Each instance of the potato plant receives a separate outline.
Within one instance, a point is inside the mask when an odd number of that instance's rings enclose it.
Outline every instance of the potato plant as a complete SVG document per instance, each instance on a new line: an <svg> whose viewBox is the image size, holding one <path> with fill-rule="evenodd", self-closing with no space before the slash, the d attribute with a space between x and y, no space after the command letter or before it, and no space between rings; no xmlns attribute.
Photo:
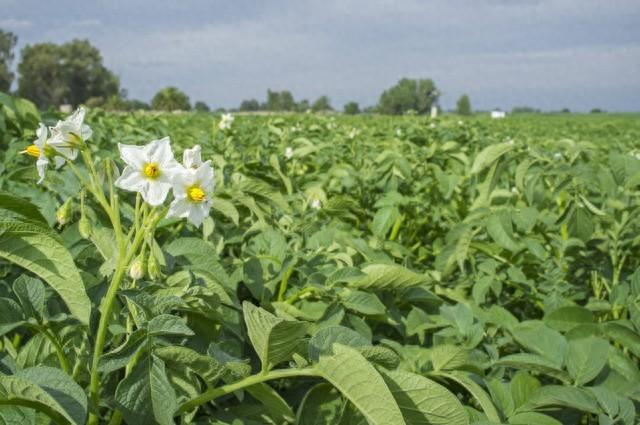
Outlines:
<svg viewBox="0 0 640 425"><path fill-rule="evenodd" d="M36 424L396 424L620 424L635 425L640 392L640 121L635 116L514 116L496 123L484 118L455 118L296 115L260 117L204 114L116 113L80 109L69 117L39 112L29 101L0 94L0 419L5 423Z"/></svg>

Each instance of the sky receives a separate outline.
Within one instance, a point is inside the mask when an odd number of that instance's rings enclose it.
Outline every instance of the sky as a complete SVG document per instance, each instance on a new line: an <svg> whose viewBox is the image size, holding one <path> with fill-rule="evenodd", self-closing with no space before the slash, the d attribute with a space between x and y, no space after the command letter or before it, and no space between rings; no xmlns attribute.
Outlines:
<svg viewBox="0 0 640 425"><path fill-rule="evenodd" d="M611 111L640 111L640 0L254 0L215 1L211 0L83 0L0 0L0 27L19 36L18 48L40 42L63 42L76 38L87 39L101 50L105 65L119 76L130 97L149 101L158 90L171 84L186 92L192 101L202 100L214 107L236 107L246 98L266 99L266 90L290 90L298 101L328 95L336 109L353 100L364 106L375 104L381 92L402 78L432 78L442 93L441 104L446 109L453 108L460 95L469 94L474 109L509 108L525 105L551 111L566 108L584 112L596 107Z"/></svg>

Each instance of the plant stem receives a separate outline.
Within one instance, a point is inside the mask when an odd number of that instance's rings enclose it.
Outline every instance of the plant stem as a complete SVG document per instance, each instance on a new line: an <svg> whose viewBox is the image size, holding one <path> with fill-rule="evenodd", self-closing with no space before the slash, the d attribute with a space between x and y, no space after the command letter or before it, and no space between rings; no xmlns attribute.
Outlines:
<svg viewBox="0 0 640 425"><path fill-rule="evenodd" d="M55 349L57 357L64 372L69 375L71 374L71 368L63 348L55 334L51 331L44 327L38 328L43 334L53 345Z"/></svg>
<svg viewBox="0 0 640 425"><path fill-rule="evenodd" d="M185 413L203 404L222 396L247 387L270 380L303 376L313 377L320 376L319 372L312 368L307 368L303 369L294 369L274 370L264 374L253 375L236 382L219 387L210 389L204 393L182 404L178 410L177 415Z"/></svg>

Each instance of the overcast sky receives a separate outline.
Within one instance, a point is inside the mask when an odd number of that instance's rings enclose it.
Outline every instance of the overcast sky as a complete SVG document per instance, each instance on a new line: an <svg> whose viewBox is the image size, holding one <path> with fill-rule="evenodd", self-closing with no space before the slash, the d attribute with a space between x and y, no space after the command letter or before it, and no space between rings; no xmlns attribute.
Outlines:
<svg viewBox="0 0 640 425"><path fill-rule="evenodd" d="M640 111L640 0L317 0L240 0L226 1L200 0L70 0L0 0L0 28L11 30L19 36L19 47L38 42L62 42L75 38L87 38L102 51L105 65L119 76L130 97L148 101L158 89L173 84L186 92L192 101L203 100L213 107L234 107L247 98L265 99L267 89L290 89L297 100L328 94L336 108L353 99L364 105L374 104L382 91L402 77L432 78L443 93L442 106L450 109L461 94L468 93L475 108L511 107L525 105L546 109L588 110L594 108Z"/></svg>

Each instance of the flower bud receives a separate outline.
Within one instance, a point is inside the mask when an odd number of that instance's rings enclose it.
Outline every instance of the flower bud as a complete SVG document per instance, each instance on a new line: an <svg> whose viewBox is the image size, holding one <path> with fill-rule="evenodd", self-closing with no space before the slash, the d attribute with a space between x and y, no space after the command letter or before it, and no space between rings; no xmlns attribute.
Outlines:
<svg viewBox="0 0 640 425"><path fill-rule="evenodd" d="M91 236L92 230L91 222L85 214L82 214L78 225L80 235L85 239L87 239Z"/></svg>
<svg viewBox="0 0 640 425"><path fill-rule="evenodd" d="M134 280L139 280L143 278L145 274L145 266L144 255L142 254L136 258L130 266L129 271L129 276Z"/></svg>
<svg viewBox="0 0 640 425"><path fill-rule="evenodd" d="M149 277L151 280L155 280L161 277L160 265L159 264L157 260L153 254L149 255L147 270Z"/></svg>
<svg viewBox="0 0 640 425"><path fill-rule="evenodd" d="M63 204L56 212L56 220L59 226L63 226L68 223L72 215L72 198L68 198Z"/></svg>

